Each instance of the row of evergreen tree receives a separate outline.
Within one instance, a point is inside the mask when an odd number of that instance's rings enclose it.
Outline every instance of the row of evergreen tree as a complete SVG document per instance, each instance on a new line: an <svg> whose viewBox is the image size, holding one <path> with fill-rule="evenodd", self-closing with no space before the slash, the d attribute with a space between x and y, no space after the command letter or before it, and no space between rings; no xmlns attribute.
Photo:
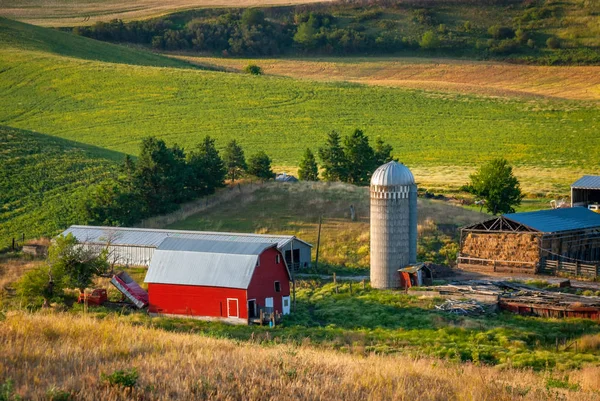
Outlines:
<svg viewBox="0 0 600 401"><path fill-rule="evenodd" d="M264 151L260 151L246 160L242 147L234 140L227 144L222 157L216 148L214 139L208 136L188 153L178 145L169 148L164 141L153 137L146 138L142 141L139 156L135 162L128 155L117 176L90 189L82 203L84 218L88 223L99 225L129 226L147 217L166 213L176 210L181 203L213 193L216 189L225 185L225 179L229 178L233 181L246 173L262 179L274 178L274 174L271 169L271 160Z"/></svg>
<svg viewBox="0 0 600 401"><path fill-rule="evenodd" d="M343 138L335 131L329 133L325 146L318 149L318 153L323 171L322 178L327 181L340 181L360 185L368 185L371 176L377 167L394 159L391 154L393 147L377 137L374 148L370 146L368 137L361 130L356 129L353 133ZM305 152L299 166L298 175L301 180L315 181L319 179L319 167L312 151L308 148Z"/></svg>

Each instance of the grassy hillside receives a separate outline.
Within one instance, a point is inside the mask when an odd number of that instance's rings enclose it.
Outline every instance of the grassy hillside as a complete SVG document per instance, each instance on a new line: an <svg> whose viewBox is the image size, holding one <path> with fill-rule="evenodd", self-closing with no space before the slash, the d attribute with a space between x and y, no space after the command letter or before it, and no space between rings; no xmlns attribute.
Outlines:
<svg viewBox="0 0 600 401"><path fill-rule="evenodd" d="M77 204L87 186L97 182L108 176L115 167L116 160L121 159L121 155L114 152L37 133L0 126L0 250L10 246L12 238L16 237L19 242L23 233L28 238L34 238L44 235L53 235L78 220Z"/></svg>
<svg viewBox="0 0 600 401"><path fill-rule="evenodd" d="M267 7L252 10L224 8L216 9L199 9L180 12L149 20L124 23L120 20L98 23L88 27L76 27L75 33L102 40L137 43L157 49L186 51L240 57L264 56L347 55L379 55L468 58L473 59L500 59L518 63L550 65L600 65L600 3L587 0L501 0L485 1L463 0L408 0L400 2L373 0L369 1L336 2L297 6Z"/></svg>
<svg viewBox="0 0 600 401"><path fill-rule="evenodd" d="M366 269L369 265L369 199L368 188L338 183L333 184L321 183L297 183L291 184L271 183L264 186L251 194L220 203L209 210L197 214L169 226L174 229L292 234L314 245L316 250L319 217L323 215L320 255L320 263L345 267ZM450 228L470 224L484 219L487 215L457 207L444 202L425 199L419 199L418 225L420 237L419 248L419 260L429 260L433 255L427 252L436 251L453 241L453 235L443 235L436 231L436 224ZM350 219L350 205L354 205L357 215L356 222Z"/></svg>
<svg viewBox="0 0 600 401"><path fill-rule="evenodd" d="M264 148L278 166L296 166L306 147L318 148L330 130L337 130L344 134L361 127L372 138L379 136L393 145L395 155L411 167L449 166L440 184L450 178L456 165L458 174L494 157L503 156L521 167L547 169L549 175L555 175L559 169L595 171L600 165L600 153L589 151L590 140L598 130L600 111L597 105L555 100L510 100L365 86L343 83L318 83L266 76L255 77L239 74L126 66L62 58L46 53L1 49L0 54L0 124L33 130L125 153L135 153L142 136L156 135L190 148L207 134L215 137L219 146L236 137L249 154Z"/></svg>
<svg viewBox="0 0 600 401"><path fill-rule="evenodd" d="M61 56L115 63L152 66L193 68L189 63L171 59L145 51L97 41L56 30L43 28L0 17L0 41L2 50L13 49L18 50L37 51Z"/></svg>
<svg viewBox="0 0 600 401"><path fill-rule="evenodd" d="M0 328L0 373L4 384L11 378L12 392L31 399L46 398L51 394L69 393L79 400L173 399L182 400L205 399L223 400L238 399L252 400L289 399L306 400L319 399L328 400L403 399L420 400L537 400L598 401L598 369L591 367L572 373L568 376L540 374L508 368L504 370L470 364L461 366L433 359L363 355L358 348L352 355L314 349L308 346L278 345L279 340L254 341L244 345L232 340L207 338L196 334L171 333L147 326L134 325L113 317L103 319L81 316L9 313ZM127 370L137 368L137 384L131 389L112 386L101 378L101 373L110 374L117 370ZM263 337L267 335L266 330L260 330Z"/></svg>
<svg viewBox="0 0 600 401"><path fill-rule="evenodd" d="M244 58L202 57L185 54L167 54L173 57L185 60L203 67L223 69L240 73L248 64L255 64L261 67L265 74L320 81L345 81L377 86L396 87L507 97L533 97L538 96L577 100L600 100L600 66L579 66L565 67L518 65L486 61L455 60L446 58L350 57L280 58Z"/></svg>

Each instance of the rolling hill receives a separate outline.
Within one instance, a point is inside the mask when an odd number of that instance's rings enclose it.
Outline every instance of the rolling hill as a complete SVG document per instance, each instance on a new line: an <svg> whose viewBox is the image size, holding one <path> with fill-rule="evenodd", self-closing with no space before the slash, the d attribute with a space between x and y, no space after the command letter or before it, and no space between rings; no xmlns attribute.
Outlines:
<svg viewBox="0 0 600 401"><path fill-rule="evenodd" d="M188 63L154 54L147 51L93 40L52 29L43 28L0 17L0 48L4 51L11 49L19 51L41 52L47 54L113 63L150 66L169 67L195 68Z"/></svg>
<svg viewBox="0 0 600 401"><path fill-rule="evenodd" d="M26 231L26 237L51 233L77 220L60 211L75 199L77 190L98 179L113 164L105 159L118 160L126 153L136 154L141 138L154 135L190 148L208 134L214 137L221 148L232 139L237 139L249 155L263 149L272 157L277 169L294 170L306 146L317 150L331 129L345 134L360 127L373 139L378 136L394 146L394 154L414 170L421 184L429 188L456 188L465 182L469 172L482 162L498 156L506 157L514 164L525 189L531 193L566 193L569 182L583 172L592 172L600 168L600 152L590 151L590 141L599 130L600 116L599 104L550 99L507 99L368 86L342 82L316 82L273 76L252 76L243 74L164 67L169 63L181 63L164 57L12 21L0 19L0 124L12 133L3 135L6 146L39 157L53 166L45 167L35 157L17 178L25 182L38 182L39 170L48 169L47 178L63 177L42 185L41 196L18 190L21 183L7 173L5 188L17 188L18 199L3 199L2 227L13 235ZM19 144L13 138L53 142L52 147L34 146L39 151L28 151L29 144ZM2 161L4 172L20 168L9 164L22 159L18 151L16 159L6 152ZM64 153L65 145L68 149L87 147L85 152ZM36 131L44 134L27 134L13 129ZM59 222L48 223L51 216L60 216Z"/></svg>
<svg viewBox="0 0 600 401"><path fill-rule="evenodd" d="M0 15L38 25L54 27L63 26L88 25L98 21L106 21L117 18L126 20L155 17L179 10L208 7L245 7L296 4L323 2L329 0L171 0L167 1L151 0L136 0L125 2L114 0L103 0L95 2L84 1L80 2L57 2L49 3L44 0L5 0L0 5Z"/></svg>
<svg viewBox="0 0 600 401"><path fill-rule="evenodd" d="M78 202L89 185L100 181L109 176L122 156L114 152L34 132L21 130L0 126L0 195L0 251L10 246L13 237L20 241L23 233L27 239L41 236L54 235L65 227L78 221Z"/></svg>

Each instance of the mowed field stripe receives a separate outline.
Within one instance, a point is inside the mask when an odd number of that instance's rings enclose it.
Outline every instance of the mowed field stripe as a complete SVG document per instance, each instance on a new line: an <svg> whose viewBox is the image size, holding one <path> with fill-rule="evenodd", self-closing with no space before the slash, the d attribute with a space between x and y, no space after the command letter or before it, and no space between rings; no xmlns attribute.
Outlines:
<svg viewBox="0 0 600 401"><path fill-rule="evenodd" d="M257 64L268 74L321 81L345 81L373 85L444 91L506 97L547 97L565 99L600 101L600 66L537 66L502 63L444 59L400 58L353 58L277 59L231 59L182 55L169 55L175 58L185 60L203 66L219 67L234 71L240 71L249 64Z"/></svg>

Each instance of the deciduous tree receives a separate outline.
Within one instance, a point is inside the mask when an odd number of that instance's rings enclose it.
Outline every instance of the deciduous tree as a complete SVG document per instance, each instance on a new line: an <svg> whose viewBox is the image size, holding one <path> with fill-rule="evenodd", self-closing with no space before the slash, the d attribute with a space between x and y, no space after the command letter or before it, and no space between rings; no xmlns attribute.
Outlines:
<svg viewBox="0 0 600 401"><path fill-rule="evenodd" d="M502 213L514 213L514 207L520 204L523 196L520 187L519 181L513 174L512 168L504 158L498 158L484 165L475 173L470 176L471 181L469 186L472 193L484 200L487 211L495 215Z"/></svg>

